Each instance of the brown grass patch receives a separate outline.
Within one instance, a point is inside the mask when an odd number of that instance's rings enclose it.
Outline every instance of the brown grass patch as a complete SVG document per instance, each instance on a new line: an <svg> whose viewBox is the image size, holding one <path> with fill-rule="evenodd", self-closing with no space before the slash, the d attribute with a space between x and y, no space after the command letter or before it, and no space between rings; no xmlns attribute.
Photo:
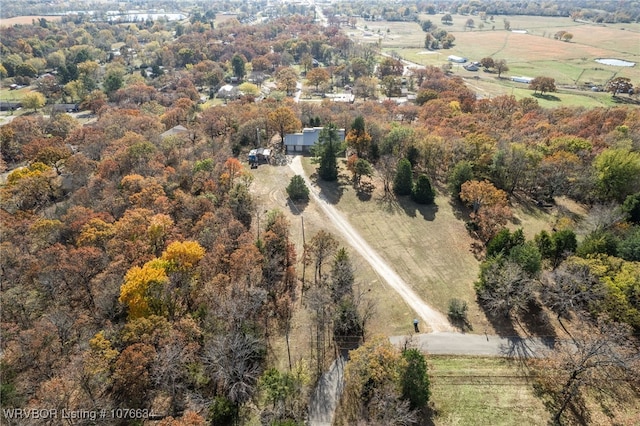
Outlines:
<svg viewBox="0 0 640 426"><path fill-rule="evenodd" d="M62 17L57 15L53 16L43 15L29 15L27 16L21 16L4 19L0 19L0 27L4 26L23 25L28 25L38 21L40 18L44 18L48 21L60 21Z"/></svg>

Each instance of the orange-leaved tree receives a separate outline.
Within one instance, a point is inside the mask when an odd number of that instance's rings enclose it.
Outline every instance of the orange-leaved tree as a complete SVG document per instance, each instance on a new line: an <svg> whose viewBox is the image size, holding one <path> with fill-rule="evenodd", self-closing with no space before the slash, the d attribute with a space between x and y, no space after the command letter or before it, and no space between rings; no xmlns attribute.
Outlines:
<svg viewBox="0 0 640 426"><path fill-rule="evenodd" d="M472 209L470 216L472 221L476 225L478 235L486 244L506 223L511 218L512 214L508 204L506 192L495 187L491 182L485 180L483 181L467 181L461 185L460 199Z"/></svg>

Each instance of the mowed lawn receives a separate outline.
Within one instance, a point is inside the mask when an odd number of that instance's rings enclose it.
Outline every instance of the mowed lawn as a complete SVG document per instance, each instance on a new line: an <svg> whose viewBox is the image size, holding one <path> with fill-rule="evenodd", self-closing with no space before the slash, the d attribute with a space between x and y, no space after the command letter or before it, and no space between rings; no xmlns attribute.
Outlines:
<svg viewBox="0 0 640 426"><path fill-rule="evenodd" d="M446 315L450 298L460 298L469 304L469 319L475 332L482 333L485 329L491 332L492 328L477 304L473 284L478 275L479 263L472 251L473 241L466 230L464 221L459 218L460 213L451 203L449 196L437 195L435 206L419 206L406 197L384 199L380 181L375 181L376 189L370 194L358 194L349 183L346 173L340 184L321 184L329 199L333 199L337 208L344 214L365 239L421 297L424 301ZM315 168L307 158L303 161L307 173L311 174ZM387 289L388 294L394 294L393 290Z"/></svg>
<svg viewBox="0 0 640 426"><path fill-rule="evenodd" d="M338 230L333 227L319 207L312 200L306 205L294 206L287 201L286 187L294 173L288 166L260 165L257 169L247 169L255 177L250 189L255 198L256 206L255 224L259 214L260 227L264 228L266 217L266 211L277 209L284 213L290 221L291 240L296 247L297 259L296 269L300 279L302 279L303 267L302 263L303 253L303 223L304 225L304 240L308 243L319 230L324 230L333 234L338 239L340 246L346 247L355 267L356 290L364 294L364 298L374 302L374 314L366 329L369 334L402 335L410 333L413 328L412 323L415 314L402 299L381 280L373 269L355 250L351 249ZM301 354L307 353L309 348L311 320L309 314L302 309L302 299L296 301L298 309L292 322L292 352L297 351ZM312 265L306 267L305 279L308 286L312 284L314 271ZM280 342L282 350L285 342ZM325 267L330 271L330 264ZM308 162L308 157L303 163Z"/></svg>
<svg viewBox="0 0 640 426"><path fill-rule="evenodd" d="M535 396L532 384L525 373L516 361L501 358L440 356L429 356L427 359L430 379L431 403L435 412L433 424L440 426L467 425L489 425L493 426L521 424L531 426L548 424L550 416L541 400Z"/></svg>

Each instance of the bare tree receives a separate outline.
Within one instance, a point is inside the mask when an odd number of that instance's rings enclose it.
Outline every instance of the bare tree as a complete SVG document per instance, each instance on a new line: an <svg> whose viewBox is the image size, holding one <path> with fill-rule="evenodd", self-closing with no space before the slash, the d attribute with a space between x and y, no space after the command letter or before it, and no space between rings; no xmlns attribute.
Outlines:
<svg viewBox="0 0 640 426"><path fill-rule="evenodd" d="M320 230L312 239L309 246L309 251L315 258L315 268L314 281L316 285L323 282L324 278L322 274L322 268L326 260L334 253L338 246L338 243L335 237L330 233L323 230Z"/></svg>
<svg viewBox="0 0 640 426"><path fill-rule="evenodd" d="M265 350L263 342L253 336L239 332L215 337L205 349L204 354L204 363L210 376L229 399L232 402L238 406L250 400L256 391L258 380L262 373Z"/></svg>
<svg viewBox="0 0 640 426"><path fill-rule="evenodd" d="M318 374L322 372L326 358L327 347L331 342L331 319L333 315L333 305L329 288L317 286L310 289L306 294L306 305L313 315L313 328L310 333L311 341L311 350L315 352L316 366Z"/></svg>
<svg viewBox="0 0 640 426"><path fill-rule="evenodd" d="M391 184L395 176L396 166L398 160L396 156L390 154L381 156L377 164L377 168L383 181L383 186L385 195L389 195L392 193L391 188Z"/></svg>
<svg viewBox="0 0 640 426"><path fill-rule="evenodd" d="M638 385L640 378L640 352L637 341L633 340L629 326L600 319L590 328L587 321L583 322L570 339L558 342L542 359L537 360L540 386L554 397L552 408L554 412L553 418L554 424L561 425L572 412L581 417L585 414L577 403L588 389L598 393L614 395L619 403L624 403L625 395L622 388L624 383Z"/></svg>
<svg viewBox="0 0 640 426"><path fill-rule="evenodd" d="M524 310L533 296L534 282L524 270L517 264L510 261L502 263L497 262L490 266L489 270L486 272L484 286L479 295L482 300L489 311L497 315L501 314L507 317L512 313L520 310Z"/></svg>
<svg viewBox="0 0 640 426"><path fill-rule="evenodd" d="M384 387L374 389L372 398L368 405L369 416L368 423L370 425L406 426L413 425L418 423L418 413L410 409L408 400L403 400L395 387L387 383Z"/></svg>
<svg viewBox="0 0 640 426"><path fill-rule="evenodd" d="M625 213L617 203L611 203L609 204L596 204L590 209L582 225L587 232L596 232L608 230L617 224L625 220Z"/></svg>
<svg viewBox="0 0 640 426"><path fill-rule="evenodd" d="M602 299L605 294L605 290L597 277L595 277L588 266L569 261L565 261L557 269L547 272L543 275L540 295L543 303L555 313L560 324L567 333L570 335L561 319L568 319L572 313L577 313L585 311L591 303Z"/></svg>

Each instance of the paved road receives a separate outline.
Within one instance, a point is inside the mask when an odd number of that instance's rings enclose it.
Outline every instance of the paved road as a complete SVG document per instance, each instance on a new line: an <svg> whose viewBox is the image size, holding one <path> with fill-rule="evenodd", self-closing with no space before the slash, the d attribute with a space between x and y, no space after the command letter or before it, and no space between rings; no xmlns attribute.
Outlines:
<svg viewBox="0 0 640 426"><path fill-rule="evenodd" d="M311 195L327 216L350 244L372 267L378 274L417 314L432 331L442 331L455 332L445 316L424 302L413 290L393 269L360 235L344 216L330 203L320 195L318 189L310 182L303 169L300 156L295 156L289 164L292 170L297 174L302 176L310 190Z"/></svg>
<svg viewBox="0 0 640 426"><path fill-rule="evenodd" d="M331 366L327 372L323 373L310 400L308 421L310 426L331 426L333 419L336 407L343 389L344 359L340 356Z"/></svg>

